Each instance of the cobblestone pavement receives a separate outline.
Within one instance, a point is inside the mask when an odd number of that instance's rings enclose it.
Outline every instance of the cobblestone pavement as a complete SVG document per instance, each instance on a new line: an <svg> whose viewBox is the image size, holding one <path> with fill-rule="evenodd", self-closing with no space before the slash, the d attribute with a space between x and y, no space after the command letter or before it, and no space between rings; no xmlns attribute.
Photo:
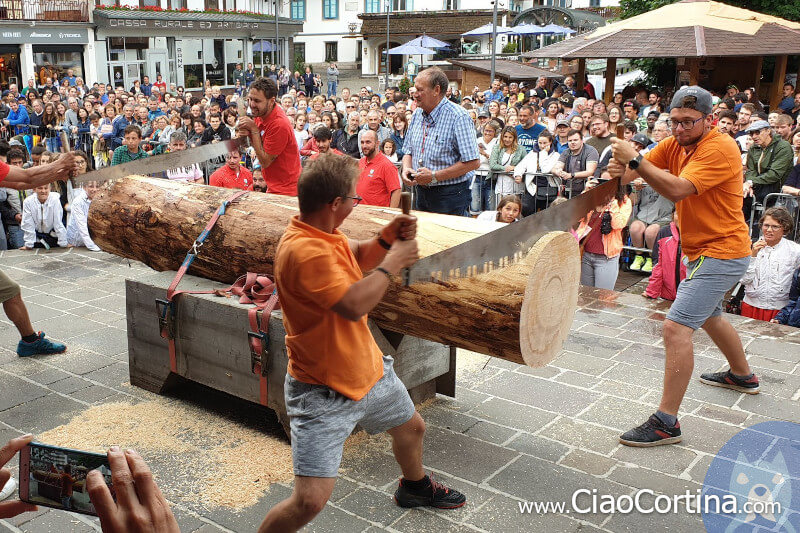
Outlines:
<svg viewBox="0 0 800 533"><path fill-rule="evenodd" d="M643 450L619 446L617 434L646 419L658 403L664 357L660 332L665 306L632 294L583 289L573 327L562 354L549 367L535 370L476 354L460 352L456 399L439 397L421 407L428 426L424 464L437 478L467 493L468 505L455 511L403 510L390 499L399 474L386 439L371 440L360 453L347 455L332 501L307 530L348 532L377 531L674 531L703 531L700 516L684 514L520 514L519 503L531 500L569 502L573 491L582 488L613 496L632 494L639 488L674 496L700 488L714 454L737 432L756 423L772 420L800 421L800 331L738 317L729 317L742 335L749 358L762 381L763 394L752 396L690 382L681 417L685 438L680 445ZM154 272L142 265L105 254L77 250L36 254L14 251L0 254L0 268L24 287L23 295L36 327L70 346L65 355L18 359L13 350L19 337L11 324L0 316L0 442L23 432L41 432L63 424L89 407L123 400L137 400L153 396L128 384L124 287L124 278L146 279ZM291 485L275 484L258 504L237 513L222 509L211 510L174 503L183 531L254 531L267 508L290 493ZM55 532L99 530L96 519L43 510L0 521L0 531ZM695 373L724 368L723 357L703 331L696 335ZM191 393L175 400L218 409L228 401L236 410L235 400ZM265 431L280 431L274 419L265 423ZM179 481L164 479L167 486Z"/></svg>

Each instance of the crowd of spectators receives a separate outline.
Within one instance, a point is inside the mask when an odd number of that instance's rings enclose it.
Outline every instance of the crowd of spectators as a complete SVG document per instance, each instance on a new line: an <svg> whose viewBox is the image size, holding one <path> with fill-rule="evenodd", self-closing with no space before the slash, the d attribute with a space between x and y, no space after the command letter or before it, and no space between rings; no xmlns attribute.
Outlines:
<svg viewBox="0 0 800 533"><path fill-rule="evenodd" d="M292 154L298 165L307 165L325 154L359 159L362 176L358 186L359 202L396 207L403 187L413 189L416 209L509 221L532 215L562 198L569 198L610 177L606 169L611 158L611 139L619 130L643 154L671 135L673 126L667 109L671 94L634 86L614 94L609 104L596 97L591 83L579 88L570 75L562 80L540 78L528 84L494 82L465 94L449 84L437 68L423 70L406 93L390 86L382 94L369 87L340 87L338 67L330 63L326 72L327 88L309 67L302 73L279 68L269 69L275 92L263 92L267 101L274 96L275 112L267 105L264 124L276 117L287 120ZM73 75L38 86L32 81L21 91L13 85L3 92L0 113L0 151L12 164L37 165L56 157L63 148L84 152L88 170L234 138L245 113L254 111L246 91L256 79L251 67L236 66L236 88L229 95L208 83L199 92L145 78L129 89L96 83L89 85ZM734 84L714 94L714 126L734 139L740 148L743 174L743 214L753 230L754 260L762 261L780 242L793 240L800 193L800 126L800 92L787 82L778 109L767 110L751 88L741 91ZM654 275L659 286L646 294L669 298L681 277L679 229L673 219L674 205L642 180L635 181L625 196L588 214L583 226L588 228L585 283L613 288L621 253L630 269ZM162 177L226 187L292 194L292 184L275 185L261 165L278 157L266 144L260 157L254 148L181 169L165 169ZM77 186L53 185L51 192L0 190L3 235L8 247L29 247L31 231L25 227L25 204L31 197L58 214L52 196L57 194L63 228L35 228L33 245L63 246ZM777 293L759 291L759 268L748 274L744 309L779 310L786 302L797 264L787 265ZM766 214L775 205L782 206L790 224ZM466 208L451 194L466 192ZM667 254L668 267L658 268L661 254ZM782 227L783 235L776 241L777 225ZM63 131L71 146L62 147ZM761 239L761 230L768 225L771 230ZM81 190L82 202L92 198ZM288 151L286 144L272 150Z"/></svg>

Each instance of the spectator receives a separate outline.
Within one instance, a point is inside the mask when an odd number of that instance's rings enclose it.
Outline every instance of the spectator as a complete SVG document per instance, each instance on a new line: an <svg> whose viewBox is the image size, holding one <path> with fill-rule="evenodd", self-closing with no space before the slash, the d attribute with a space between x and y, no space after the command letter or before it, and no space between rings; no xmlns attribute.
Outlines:
<svg viewBox="0 0 800 533"><path fill-rule="evenodd" d="M324 125L318 127L314 130L313 137L314 146L309 158L311 161L323 154L329 153L341 156L346 155L341 152L331 147L332 141L332 133L330 129ZM311 139L308 143L312 143Z"/></svg>
<svg viewBox="0 0 800 533"><path fill-rule="evenodd" d="M476 215L484 211L491 210L493 205L495 205L493 192L496 182L493 178L493 174L490 172L489 161L494 148L498 141L497 134L500 129L499 124L495 121L491 121L484 126L481 138L479 138L477 143L479 154L479 168L475 175L471 188L471 199L470 212Z"/></svg>
<svg viewBox="0 0 800 533"><path fill-rule="evenodd" d="M99 190L99 186L97 181L90 181L84 183L81 194L77 194L71 203L71 215L66 230L66 237L68 246L72 247L79 246L84 246L91 251L102 251L93 241L89 233L88 226L88 214L90 205L93 198Z"/></svg>
<svg viewBox="0 0 800 533"><path fill-rule="evenodd" d="M12 99L7 103L10 111L2 121L4 128L10 136L13 136L23 134L27 134L29 131L30 118L27 109L24 105L20 105L16 100Z"/></svg>
<svg viewBox="0 0 800 533"><path fill-rule="evenodd" d="M244 86L249 89L250 84L255 80L256 76L252 63L248 63L247 68L244 74Z"/></svg>
<svg viewBox="0 0 800 533"><path fill-rule="evenodd" d="M394 143L396 147L397 155L398 159L402 159L405 153L403 147L408 129L408 122L404 114L397 113L393 118L390 138Z"/></svg>
<svg viewBox="0 0 800 533"><path fill-rule="evenodd" d="M144 158L147 157L147 153L140 147L141 138L141 131L139 127L135 125L128 125L123 132L123 145L117 148L114 152L111 164L113 166Z"/></svg>
<svg viewBox="0 0 800 533"><path fill-rule="evenodd" d="M244 190L253 190L253 184L252 173L245 167L241 166L241 154L237 148L229 152L226 158L226 164L215 171L209 178L209 185L218 187L233 188Z"/></svg>
<svg viewBox="0 0 800 533"><path fill-rule="evenodd" d="M520 123L516 128L518 143L525 148L527 153L537 149L536 142L542 131L546 130L545 126L538 122L539 106L536 104L530 104L528 105L523 105L519 112L519 119Z"/></svg>
<svg viewBox="0 0 800 533"><path fill-rule="evenodd" d="M56 106L52 103L47 103L44 107L42 118L42 124L43 128L42 135L45 141L45 145L48 151L53 152L58 152L59 148L59 142L58 135L62 128L56 112Z"/></svg>
<svg viewBox="0 0 800 533"><path fill-rule="evenodd" d="M531 90L531 94L534 94L540 101L544 101L549 95L548 87L548 81L545 76L541 76L537 78L535 87Z"/></svg>
<svg viewBox="0 0 800 533"><path fill-rule="evenodd" d="M297 196L297 180L301 171L299 149L290 124L284 112L276 103L277 87L274 81L262 78L252 83L249 92L249 101L254 120L247 117L239 117L239 136L249 136L251 144L254 148L270 193Z"/></svg>
<svg viewBox="0 0 800 533"><path fill-rule="evenodd" d="M786 113L790 113L795 105L794 90L795 88L793 84L787 81L783 86L782 99L778 105L778 109L779 109Z"/></svg>
<svg viewBox="0 0 800 533"><path fill-rule="evenodd" d="M593 147L584 144L582 133L571 128L567 135L569 149L561 154L558 161L552 169L552 173L564 180L565 190L570 198L574 195L580 194L584 188L586 180L593 176L598 164L599 155Z"/></svg>
<svg viewBox="0 0 800 533"><path fill-rule="evenodd" d="M31 250L35 247L49 249L53 247L67 247L66 230L62 222L63 212L58 192L51 192L49 183L34 188L35 194L28 196L23 203L23 210L21 226L24 234L24 246L20 249Z"/></svg>
<svg viewBox="0 0 800 533"><path fill-rule="evenodd" d="M205 122L201 119L192 119L192 130L187 140L187 147L192 148L197 147L202 145L202 140L205 132L206 126Z"/></svg>
<svg viewBox="0 0 800 533"><path fill-rule="evenodd" d="M222 123L221 115L218 113L212 113L208 119L208 126L204 131L201 140L201 144L212 144L231 139L231 134L229 129L226 125Z"/></svg>
<svg viewBox="0 0 800 533"><path fill-rule="evenodd" d="M351 111L347 118L347 123L345 128L338 137L335 144L337 149L343 153L354 158L359 158L360 151L359 138L360 131L359 118L359 114L355 111ZM354 104L352 107L348 106L348 109L355 108Z"/></svg>
<svg viewBox="0 0 800 533"><path fill-rule="evenodd" d="M359 133L359 147L361 144L361 137L366 130L371 130L376 133L379 143L391 136L391 130L390 130L381 124L381 118L380 113L376 110L370 110L367 115L367 124L363 127Z"/></svg>
<svg viewBox="0 0 800 533"><path fill-rule="evenodd" d="M508 195L501 198L496 211L485 211L478 215L477 220L493 221L505 223L512 223L518 221L522 207L521 201L517 195Z"/></svg>
<svg viewBox="0 0 800 533"><path fill-rule="evenodd" d="M726 110L721 112L718 119L717 126L721 133L728 134L733 138L738 131L737 116L734 112Z"/></svg>
<svg viewBox="0 0 800 533"><path fill-rule="evenodd" d="M163 77L161 74L157 74L156 77L156 82L153 83L153 85L159 92L160 93L166 92L167 86L165 82L163 81Z"/></svg>
<svg viewBox="0 0 800 533"><path fill-rule="evenodd" d="M759 222L762 229L762 237L753 244L750 263L741 281L745 289L745 294L742 304L741 315L747 317L770 322L790 301L789 294L794 273L800 264L800 245L786 238L793 228L792 216L783 207L775 207L766 210Z"/></svg>
<svg viewBox="0 0 800 533"><path fill-rule="evenodd" d="M499 79L494 79L491 84L491 88L483 92L484 99L486 104L488 104L494 101L500 101L504 100L504 96L501 90L501 83Z"/></svg>
<svg viewBox="0 0 800 533"><path fill-rule="evenodd" d="M502 129L499 139L492 151L489 161L489 166L492 178L496 180L495 191L496 204L499 204L499 199L507 195L522 195L525 186L514 178L515 167L526 157L527 153L524 147L520 146L517 142L516 129L509 127Z"/></svg>
<svg viewBox="0 0 800 533"><path fill-rule="evenodd" d="M632 205L630 199L625 195L618 195L607 204L599 206L589 212L579 225L576 231L579 241L584 241L584 251L581 264L581 284L587 286L613 290L617 279L619 268L619 255L622 249L622 231L625 227L632 211ZM598 184L596 180L590 180L587 184L586 191Z"/></svg>
<svg viewBox="0 0 800 533"><path fill-rule="evenodd" d="M746 129L750 126L751 118L756 111L756 109L754 105L750 103L743 103L737 112L738 122L737 120L738 130L734 137L736 138L748 135Z"/></svg>
<svg viewBox="0 0 800 533"><path fill-rule="evenodd" d="M744 207L745 218L749 220L753 203L763 204L765 197L771 193L779 193L792 167L792 153L791 144L774 134L766 121L756 121L746 130L753 140L754 144L748 152L746 163L744 191L745 198ZM759 234L756 229L755 235Z"/></svg>
<svg viewBox="0 0 800 533"><path fill-rule="evenodd" d="M547 207L551 201L558 196L559 190L558 186L553 186L546 175L551 173L560 156L553 143L553 138L548 131L543 131L540 135L538 141L539 151L530 151L514 169L514 179L519 183L524 183L525 187L522 199L522 216L528 216Z"/></svg>
<svg viewBox="0 0 800 533"><path fill-rule="evenodd" d="M380 145L380 149L381 153L385 155L393 164L397 164L400 162L398 156L397 147L394 140L391 138L384 140Z"/></svg>
<svg viewBox="0 0 800 533"><path fill-rule="evenodd" d="M302 82L304 87L305 93L308 97L313 97L315 90L315 83L314 76L312 72L311 67L307 65L305 68L305 72L302 76Z"/></svg>
<svg viewBox="0 0 800 533"><path fill-rule="evenodd" d="M335 97L337 93L337 90L339 78L339 71L335 62L331 62L328 67L326 72L327 76L327 97Z"/></svg>
<svg viewBox="0 0 800 533"><path fill-rule="evenodd" d="M682 260L681 242L677 215L673 213L673 219L671 223L660 231L653 253L656 257L657 261L652 270L644 296L650 298L656 299L660 298L671 301L675 301L678 285L687 276L686 267ZM663 237L660 236L665 233Z"/></svg>
<svg viewBox="0 0 800 533"><path fill-rule="evenodd" d="M364 204L391 207L399 207L402 187L396 166L378 149L377 135L370 129L361 136L361 150L364 154L359 163L360 174L356 189L356 194L362 197Z"/></svg>
<svg viewBox="0 0 800 533"><path fill-rule="evenodd" d="M127 127L134 124L134 109L133 105L125 105L123 108L123 115L114 119L112 127L111 142L109 149L114 151L123 144L123 135ZM48 148L49 150L54 152L58 150ZM47 111L45 108L45 114Z"/></svg>
<svg viewBox="0 0 800 533"><path fill-rule="evenodd" d="M253 170L253 191L258 192L267 193L267 186L265 181L263 178L260 167L255 167Z"/></svg>
<svg viewBox="0 0 800 533"><path fill-rule="evenodd" d="M188 166L171 169L166 171L166 178L173 180L186 181L192 183L201 183L203 180L203 173L198 164L194 163ZM182 151L187 148L187 139L186 134L182 131L176 131L171 134L169 142L169 152L175 152Z"/></svg>
<svg viewBox="0 0 800 533"><path fill-rule="evenodd" d="M646 247L653 251L660 229L664 226L670 224L674 210L674 204L668 199L661 195L641 178L638 178L631 183L636 194L634 204L638 207L634 219L630 225L630 235L633 246L637 248ZM647 255L637 252L629 270L651 273L653 269L654 252Z"/></svg>
<svg viewBox="0 0 800 533"><path fill-rule="evenodd" d="M418 210L447 214L467 216L470 203L469 187L474 171L479 165L479 156L472 122L466 110L445 98L448 81L443 71L437 67L430 67L419 74L415 82L417 109L413 114L405 143L402 174L404 182L408 186L418 185L416 198Z"/></svg>
<svg viewBox="0 0 800 533"><path fill-rule="evenodd" d="M598 164L594 174L594 176L599 178L601 174L606 168L611 157L611 138L616 136L609 130L609 118L607 114L601 113L593 116L590 121L589 128L592 136L585 140L585 144L594 148L599 154Z"/></svg>
<svg viewBox="0 0 800 533"><path fill-rule="evenodd" d="M781 114L776 117L776 122L773 128L775 133L784 140L790 143L792 142L793 121L790 115L785 114Z"/></svg>

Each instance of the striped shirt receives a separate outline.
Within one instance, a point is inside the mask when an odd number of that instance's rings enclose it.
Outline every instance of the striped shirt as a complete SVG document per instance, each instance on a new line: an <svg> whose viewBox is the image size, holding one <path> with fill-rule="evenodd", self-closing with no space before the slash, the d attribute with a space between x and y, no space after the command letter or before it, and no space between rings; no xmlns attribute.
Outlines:
<svg viewBox="0 0 800 533"><path fill-rule="evenodd" d="M429 115L419 108L413 113L403 147L406 155L411 155L413 170L424 167L434 171L441 171L459 162L478 160L479 156L474 124L466 110L444 97ZM475 171L470 171L463 175L446 180L441 180L431 187L471 181Z"/></svg>

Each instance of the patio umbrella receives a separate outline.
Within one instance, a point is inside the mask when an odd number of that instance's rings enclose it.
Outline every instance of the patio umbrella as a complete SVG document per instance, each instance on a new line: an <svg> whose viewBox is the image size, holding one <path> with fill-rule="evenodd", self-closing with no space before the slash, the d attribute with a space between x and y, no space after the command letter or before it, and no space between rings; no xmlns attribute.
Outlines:
<svg viewBox="0 0 800 533"><path fill-rule="evenodd" d="M406 45L414 45L423 47L428 48L446 48L450 46L448 43L439 40L428 36L424 34L406 43Z"/></svg>
<svg viewBox="0 0 800 533"><path fill-rule="evenodd" d="M549 24L545 26L544 25L543 30L547 30L542 33L559 34L565 34L570 35L576 33L576 31L569 28L565 27L555 24Z"/></svg>
<svg viewBox="0 0 800 533"><path fill-rule="evenodd" d="M272 52L274 48L270 41L264 41L260 40L254 42L253 47L253 52Z"/></svg>
<svg viewBox="0 0 800 533"><path fill-rule="evenodd" d="M388 54L391 55L420 55L421 64L424 65L423 55L432 55L437 54L435 50L412 44L409 42L394 48L389 49Z"/></svg>
<svg viewBox="0 0 800 533"><path fill-rule="evenodd" d="M469 37L475 37L479 36L490 35L493 33L492 29L492 25L493 24L489 23L482 26L461 34L462 36ZM498 25L496 28L496 32L498 35L503 34L508 34L513 35L518 33L514 30L516 29Z"/></svg>
<svg viewBox="0 0 800 533"><path fill-rule="evenodd" d="M514 26L513 29L517 34L522 35L530 35L549 34L553 33L544 27L533 24L521 24L523 25Z"/></svg>

